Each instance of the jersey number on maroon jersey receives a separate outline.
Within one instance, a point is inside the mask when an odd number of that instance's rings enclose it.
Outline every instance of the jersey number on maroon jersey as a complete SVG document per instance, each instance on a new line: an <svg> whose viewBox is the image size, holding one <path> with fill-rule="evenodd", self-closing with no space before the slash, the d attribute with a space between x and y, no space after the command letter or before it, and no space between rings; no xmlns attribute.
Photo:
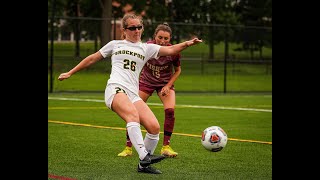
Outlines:
<svg viewBox="0 0 320 180"><path fill-rule="evenodd" d="M153 77L154 75L156 78L160 78L160 71L152 70Z"/></svg>

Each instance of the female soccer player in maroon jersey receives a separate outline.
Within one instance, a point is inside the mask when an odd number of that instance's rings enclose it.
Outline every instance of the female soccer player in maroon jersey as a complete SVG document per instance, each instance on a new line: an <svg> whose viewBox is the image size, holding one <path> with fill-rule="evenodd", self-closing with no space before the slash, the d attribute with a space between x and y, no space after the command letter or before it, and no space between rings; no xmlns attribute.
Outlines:
<svg viewBox="0 0 320 180"><path fill-rule="evenodd" d="M152 59L148 60L143 69L140 76L139 87L139 95L145 103L155 90L163 104L165 113L164 130L163 146L161 150L161 154L168 157L175 157L179 154L173 150L170 146L170 141L172 133L174 128L175 118L174 114L175 100L175 94L174 83L180 75L181 71L180 61L181 55L177 54L172 56L162 56L158 59ZM170 42L172 34L172 30L166 22L157 26L154 35L153 40L148 42L149 43L157 44L163 46L171 46ZM132 156L132 144L129 137L127 132L127 140L125 149L117 156Z"/></svg>

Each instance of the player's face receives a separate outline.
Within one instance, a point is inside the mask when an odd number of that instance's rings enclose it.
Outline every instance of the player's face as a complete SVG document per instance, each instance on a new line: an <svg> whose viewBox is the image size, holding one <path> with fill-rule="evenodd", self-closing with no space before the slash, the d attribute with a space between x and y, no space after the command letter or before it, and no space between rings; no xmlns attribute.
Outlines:
<svg viewBox="0 0 320 180"><path fill-rule="evenodd" d="M170 41L170 33L165 31L160 30L160 32L159 30L155 37L156 44L163 46L166 46Z"/></svg>
<svg viewBox="0 0 320 180"><path fill-rule="evenodd" d="M143 25L141 24L139 19L134 19L131 18L127 19L127 27L124 28L124 32L126 36L126 40L133 42L137 42L141 40L141 35L143 31Z"/></svg>

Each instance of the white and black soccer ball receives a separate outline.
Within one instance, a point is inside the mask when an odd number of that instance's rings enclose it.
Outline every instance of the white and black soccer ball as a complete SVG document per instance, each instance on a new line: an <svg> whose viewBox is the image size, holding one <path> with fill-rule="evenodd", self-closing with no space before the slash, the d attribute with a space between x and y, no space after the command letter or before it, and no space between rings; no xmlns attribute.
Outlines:
<svg viewBox="0 0 320 180"><path fill-rule="evenodd" d="M201 142L204 148L210 151L214 152L218 152L220 151L226 146L228 138L226 133L221 127L217 126L213 126L206 128L202 133L202 137Z"/></svg>

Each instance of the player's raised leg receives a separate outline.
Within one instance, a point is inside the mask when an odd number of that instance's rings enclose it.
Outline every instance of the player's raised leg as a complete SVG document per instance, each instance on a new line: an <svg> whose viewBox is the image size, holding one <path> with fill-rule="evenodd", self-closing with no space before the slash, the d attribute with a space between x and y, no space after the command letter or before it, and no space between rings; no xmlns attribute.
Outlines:
<svg viewBox="0 0 320 180"><path fill-rule="evenodd" d="M154 152L159 140L160 126L154 114L153 113L144 101L141 100L134 103L135 106L140 113L139 114L140 121L147 131L144 140L145 147L149 154L151 162L153 163L145 163L145 161L140 161L140 163L138 167L138 172L139 172L158 174L162 172L160 171L155 168L150 166L151 164L159 162L165 158L165 156L159 155L153 155Z"/></svg>

